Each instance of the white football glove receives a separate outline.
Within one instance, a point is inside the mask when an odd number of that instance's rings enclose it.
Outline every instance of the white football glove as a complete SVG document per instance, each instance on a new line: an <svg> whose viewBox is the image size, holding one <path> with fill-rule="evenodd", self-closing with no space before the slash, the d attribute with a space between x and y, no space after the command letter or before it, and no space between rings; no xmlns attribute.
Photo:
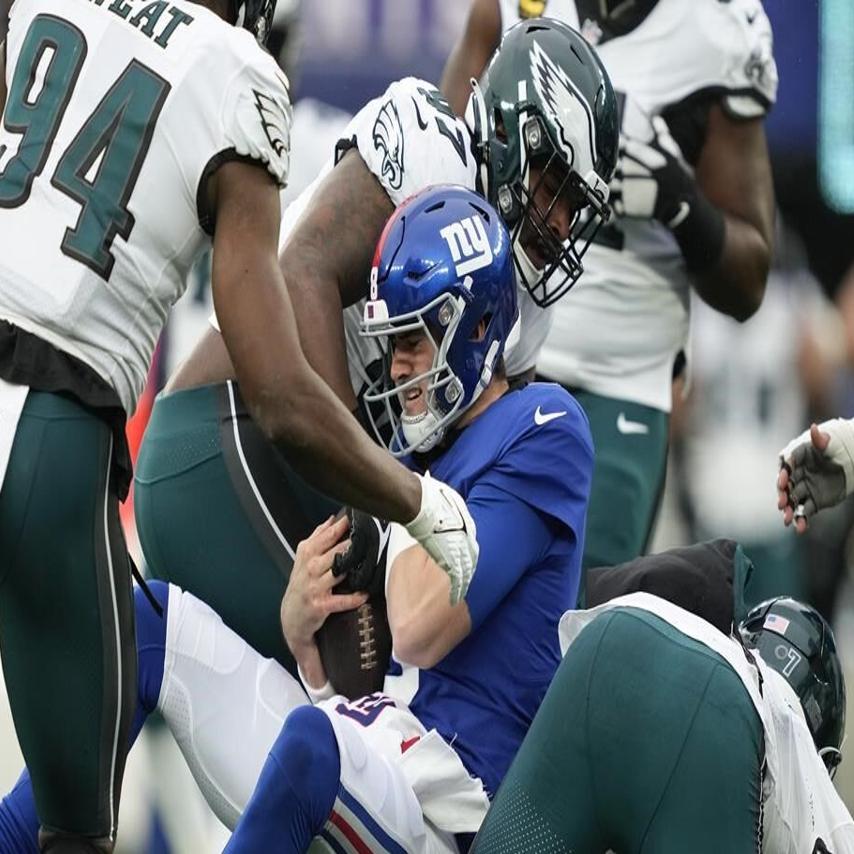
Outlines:
<svg viewBox="0 0 854 854"><path fill-rule="evenodd" d="M836 418L817 425L820 431L829 435L830 440L825 450L821 451L813 445L809 429L793 440L779 454L781 468L785 467L789 474L787 489L789 503L795 510L795 517L803 517L808 519L820 510L837 504L854 491L854 421Z"/></svg>
<svg viewBox="0 0 854 854"><path fill-rule="evenodd" d="M435 480L427 473L421 477L422 495L420 511L416 517L405 526L410 535L420 543L438 565L448 574L451 585L450 601L454 606L465 596L476 567L479 551L476 535L476 527L463 499L455 490L443 482Z"/></svg>
<svg viewBox="0 0 854 854"><path fill-rule="evenodd" d="M654 116L643 137L623 133L620 139L620 154L614 178L611 183L609 199L617 216L646 219L657 219L671 229L682 223L688 215L697 192L696 184L677 144L662 117Z"/></svg>

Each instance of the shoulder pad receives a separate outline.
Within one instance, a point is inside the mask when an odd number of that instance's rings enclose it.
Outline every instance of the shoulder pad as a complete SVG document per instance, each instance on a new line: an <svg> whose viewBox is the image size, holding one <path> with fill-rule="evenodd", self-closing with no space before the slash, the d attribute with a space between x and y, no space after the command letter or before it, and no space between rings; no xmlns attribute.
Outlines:
<svg viewBox="0 0 854 854"><path fill-rule="evenodd" d="M706 20L700 22L709 50L717 52L723 73L722 84L726 91L723 98L724 108L735 118L752 118L764 116L776 99L778 80L776 64L773 55L773 37L769 20L759 0L715 0L707 9Z"/></svg>
<svg viewBox="0 0 854 854"><path fill-rule="evenodd" d="M290 133L292 110L288 93L288 81L271 57L256 48L254 54L232 81L225 98L223 110L224 149L233 148L238 156L258 161L263 164L282 188L287 182L290 152Z"/></svg>
<svg viewBox="0 0 854 854"><path fill-rule="evenodd" d="M384 94L368 103L356 116L350 126L356 137L358 149L365 163L378 179L396 206L410 196L431 185L449 183L474 188L475 165L470 149L470 134L464 124L455 116L434 85L415 78L407 78L391 84Z"/></svg>

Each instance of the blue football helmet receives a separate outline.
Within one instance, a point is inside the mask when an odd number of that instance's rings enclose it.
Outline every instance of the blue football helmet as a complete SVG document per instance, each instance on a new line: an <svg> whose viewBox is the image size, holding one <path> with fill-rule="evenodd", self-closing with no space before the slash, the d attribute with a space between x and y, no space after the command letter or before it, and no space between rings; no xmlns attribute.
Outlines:
<svg viewBox="0 0 854 854"><path fill-rule="evenodd" d="M371 272L370 299L365 306L361 332L362 336L386 339L386 363L381 377L367 389L364 397L376 434L396 457L430 450L440 442L449 427L467 411L489 383L507 345L518 336L518 309L514 267L509 234L500 217L484 198L457 185L430 187L403 203L390 218L378 243ZM391 376L391 356L395 336L422 330L435 349L430 369L395 386ZM426 382L426 411L417 415L406 415L402 406L403 395ZM392 439L384 442L379 412L388 417L392 427Z"/></svg>

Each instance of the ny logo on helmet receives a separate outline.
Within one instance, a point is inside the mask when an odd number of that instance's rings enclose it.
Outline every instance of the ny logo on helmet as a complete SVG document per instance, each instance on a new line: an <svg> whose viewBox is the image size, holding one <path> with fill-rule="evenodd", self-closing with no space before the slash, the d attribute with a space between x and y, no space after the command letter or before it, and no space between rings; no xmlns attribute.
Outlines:
<svg viewBox="0 0 854 854"><path fill-rule="evenodd" d="M440 234L448 244L454 262L457 275L461 277L491 264L493 260L493 254L482 219L478 216L472 216L459 221L451 223L440 230Z"/></svg>

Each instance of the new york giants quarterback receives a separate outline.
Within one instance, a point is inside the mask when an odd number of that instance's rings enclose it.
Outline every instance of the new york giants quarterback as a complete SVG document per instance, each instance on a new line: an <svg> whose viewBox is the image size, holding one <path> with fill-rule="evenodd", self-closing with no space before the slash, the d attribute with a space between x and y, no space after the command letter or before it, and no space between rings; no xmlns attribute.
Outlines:
<svg viewBox="0 0 854 854"><path fill-rule="evenodd" d="M367 337L388 339L389 356L375 394L398 397L392 443L408 452L407 465L443 477L464 495L478 528L481 550L478 569L462 602L450 605L447 577L400 526L391 526L385 594L396 656L382 692L349 702L328 685L313 635L329 613L364 602L362 593L334 594L333 559L342 551L346 522L325 521L300 545L282 607L282 627L315 707L310 706L297 680L275 661L262 658L194 596L157 581L151 586L167 614L160 620L139 594L140 701L136 729L147 712L157 707L171 728L211 806L229 827L239 824L228 851L304 851L317 835L337 851L457 851L454 834L475 832L532 719L559 662L557 622L577 594L593 450L585 417L571 396L557 385L535 383L510 390L503 362L504 348L519 319L509 234L496 211L470 190L440 187L419 194L395 213L378 249L362 326ZM0 840L15 852L30 831L27 779L0 806Z"/></svg>
<svg viewBox="0 0 854 854"><path fill-rule="evenodd" d="M396 211L378 246L362 328L364 336L386 338L389 355L377 399L386 402L393 422L390 444L406 454L409 465L444 478L465 496L482 542L479 568L464 602L453 608L447 604L446 581L406 533L395 526L389 546L386 589L395 656L384 693L348 703L335 696L287 719L228 851L254 851L265 847L265 840L284 839L286 850L302 851L317 833L342 846L354 831L371 850L413 851L456 850L452 834L477 829L491 793L496 790L547 688L557 661L553 626L561 604L575 601L580 573L581 542L592 454L586 422L574 400L557 385L534 384L510 391L501 356L518 314L509 235L496 212L469 190L437 187L416 196ZM283 605L283 630L308 688L318 697L331 693L312 635L325 610L313 612L293 590L330 580L335 538L327 525L311 536L297 557ZM305 750L312 752L311 772L303 773ZM300 785L306 795L292 797Z"/></svg>
<svg viewBox="0 0 854 854"><path fill-rule="evenodd" d="M293 299L303 346L313 365L371 432L363 394L378 378L384 356L379 341L359 335L374 247L394 206L428 186L452 183L473 189L490 200L511 228L513 260L520 280L520 339L505 358L511 378L530 371L547 330L549 313L534 302L550 302L578 277L584 242L568 239L584 205L605 214L605 187L616 157L616 107L609 83L591 49L577 33L553 21L529 21L506 35L481 90L475 90L467 123L457 119L433 84L411 78L392 83L384 94L365 105L351 121L337 152L315 180L283 214L280 262ZM249 418L219 333L212 327L155 405L136 471L136 515L142 546L153 573L199 595L256 648L294 670L294 662L281 637L277 604L288 579L296 544L337 507L325 497L306 488ZM551 79L562 87L558 101L549 95Z"/></svg>

